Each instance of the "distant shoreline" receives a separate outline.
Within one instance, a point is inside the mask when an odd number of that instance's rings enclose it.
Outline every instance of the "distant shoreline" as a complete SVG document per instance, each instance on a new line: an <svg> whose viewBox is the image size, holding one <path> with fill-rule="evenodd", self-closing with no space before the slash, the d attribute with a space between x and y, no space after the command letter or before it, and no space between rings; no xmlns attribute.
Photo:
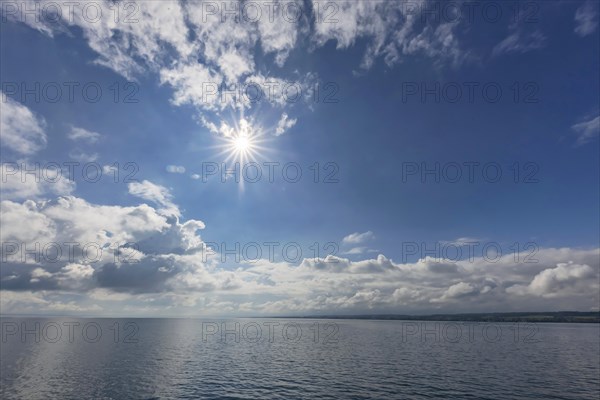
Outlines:
<svg viewBox="0 0 600 400"><path fill-rule="evenodd" d="M428 321L451 322L504 322L545 323L600 323L600 312L560 311L562 312L519 312L497 313L477 313L443 314L415 315L393 314L351 315L325 315L283 316L221 316L217 317L213 316L202 317L198 316L179 317L173 316L158 317L96 316L52 315L26 314L0 314L0 318L69 318L92 319L191 319L218 320L241 319L329 319L352 320L381 320Z"/></svg>
<svg viewBox="0 0 600 400"><path fill-rule="evenodd" d="M563 312L520 312L498 313L473 313L451 314L412 315L390 314L356 315L323 315L295 316L273 317L273 318L328 319L346 319L369 320L398 320L421 321L484 322L526 322L533 323L544 322L555 323L559 322L568 323L600 323L600 312L585 312L565 311Z"/></svg>

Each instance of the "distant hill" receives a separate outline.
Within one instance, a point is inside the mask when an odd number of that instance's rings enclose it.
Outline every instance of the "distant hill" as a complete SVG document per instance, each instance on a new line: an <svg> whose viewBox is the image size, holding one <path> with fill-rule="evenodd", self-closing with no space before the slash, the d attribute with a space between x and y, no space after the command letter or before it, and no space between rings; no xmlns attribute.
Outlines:
<svg viewBox="0 0 600 400"><path fill-rule="evenodd" d="M563 311L559 312L521 312L499 313L476 313L454 314L411 315L389 314L359 315L327 315L292 317L285 318L305 318L328 319L351 319L394 320L411 320L434 321L458 321L481 322L548 322L587 323L600 323L600 312L586 312Z"/></svg>

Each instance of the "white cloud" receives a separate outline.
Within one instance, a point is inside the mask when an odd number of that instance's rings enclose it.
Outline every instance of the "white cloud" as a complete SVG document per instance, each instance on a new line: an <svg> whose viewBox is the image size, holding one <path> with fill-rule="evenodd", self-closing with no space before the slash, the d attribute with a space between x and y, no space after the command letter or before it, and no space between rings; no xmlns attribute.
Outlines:
<svg viewBox="0 0 600 400"><path fill-rule="evenodd" d="M342 239L343 244L359 244L374 239L374 235L372 231L366 231L368 232L360 233L356 232L348 235Z"/></svg>
<svg viewBox="0 0 600 400"><path fill-rule="evenodd" d="M68 138L75 141L79 140L86 141L90 143L95 143L102 137L99 133L87 130L86 129L73 126L71 126L71 130L67 135Z"/></svg>
<svg viewBox="0 0 600 400"><path fill-rule="evenodd" d="M598 26L598 13L597 2L588 0L580 6L576 11L574 19L576 23L575 31L578 35L583 37L591 34L597 30Z"/></svg>
<svg viewBox="0 0 600 400"><path fill-rule="evenodd" d="M180 212L177 206L172 201L172 196L169 190L163 186L155 184L147 180L140 182L132 182L128 184L129 193L135 196L152 202L162 207L159 211L168 215L179 216Z"/></svg>
<svg viewBox="0 0 600 400"><path fill-rule="evenodd" d="M37 116L25 106L15 101L1 92L2 100L0 122L1 135L0 140L3 146L23 155L31 155L37 152L46 146L47 142L47 136L45 130L46 121L42 118Z"/></svg>
<svg viewBox="0 0 600 400"><path fill-rule="evenodd" d="M428 23L421 27L417 22L422 19L420 14L426 4L426 0L420 0L408 3L399 1L391 2L383 0L361 1L348 0L335 2L333 7L328 7L324 3L313 0L313 7L318 11L312 38L317 46L322 46L330 40L335 40L338 49L348 48L353 45L360 39L366 40L367 46L361 65L361 69L369 69L378 57L383 56L386 63L390 66L402 61L402 55L424 55L433 59L436 66L448 62L456 66L472 58L469 52L462 49L456 32L461 22L441 22L436 25Z"/></svg>
<svg viewBox="0 0 600 400"><path fill-rule="evenodd" d="M580 290L586 290L586 281L597 281L598 273L593 268L586 264L581 265L570 262L568 263L558 263L556 267L546 269L538 273L528 285L517 284L507 288L507 292L519 295L528 295L539 296L547 298L561 297L578 294Z"/></svg>
<svg viewBox="0 0 600 400"><path fill-rule="evenodd" d="M599 135L600 131L600 116L596 116L588 121L581 122L573 125L572 128L578 135L576 143L578 145L582 145L589 142Z"/></svg>
<svg viewBox="0 0 600 400"><path fill-rule="evenodd" d="M297 120L298 119L289 119L287 113L283 113L277 125L275 133L276 136L280 136L296 124Z"/></svg>
<svg viewBox="0 0 600 400"><path fill-rule="evenodd" d="M47 166L43 166L39 164L24 162L20 163L12 162L4 162L0 165L1 187L1 194L3 199L12 200L40 199L44 198L70 194L75 188L75 183L66 176L65 171Z"/></svg>
<svg viewBox="0 0 600 400"><path fill-rule="evenodd" d="M512 29L512 33L494 47L491 55L496 56L503 54L516 53L520 53L522 54L527 52L545 47L546 42L546 38L538 29L531 32L525 32L522 28L516 27Z"/></svg>
<svg viewBox="0 0 600 400"><path fill-rule="evenodd" d="M397 312L399 305L404 312L483 311L487 310L512 311L522 309L523 300L532 308L550 310L593 308L599 300L599 250L555 249L540 249L536 256L540 262L533 264L515 263L513 255L507 254L494 264L480 258L470 261L452 261L427 258L414 263L396 263L384 256L356 261L333 256L302 260L299 265L263 260L248 264L218 263L218 255L206 258L203 254L204 242L196 233L205 227L202 222L191 220L181 223L146 205L127 207L94 205L73 197L67 197L51 202L2 203L1 224L10 227L5 240L26 241L31 249L33 242L94 241L106 250L100 263L86 263L81 258L56 265L46 263L8 264L2 269L3 298L12 298L11 311L31 307L43 310L47 302L58 301L63 290L80 294L82 305L94 304L111 309L116 314L167 315L192 315L200 310L204 313L259 314L281 314L333 312ZM114 243L134 242L138 244L134 263L115 261ZM10 222L25 218L30 222L26 228ZM31 295L22 297L12 294L27 292Z"/></svg>
<svg viewBox="0 0 600 400"><path fill-rule="evenodd" d="M445 292L443 297L444 299L451 298L455 298L475 293L476 290L471 284L463 282L458 283L453 285L448 288Z"/></svg>
<svg viewBox="0 0 600 400"><path fill-rule="evenodd" d="M458 36L459 22L417 25L424 0L414 1L410 13L404 3L379 0L333 2L338 9L333 17L329 7L313 2L311 9L301 0L288 1L278 0L267 5L261 3L262 17L256 21L225 13L208 13L199 1L182 2L176 1L135 2L135 22L123 18L115 23L112 1L103 0L97 3L102 9L100 21L89 22L83 19L82 4L74 5L73 20L67 20L61 25L40 19L28 18L25 23L51 36L58 32L66 32L73 27L80 28L87 43L98 55L97 64L105 66L131 80L148 71L159 74L161 84L169 84L173 89L172 103L176 105L192 104L203 112L215 112L230 107L243 109L252 105L242 96L228 93L232 85L241 88L250 81L272 80L283 80L267 73L269 66L257 66L264 64L263 59L257 62L258 48L266 55L273 55L275 64L282 68L292 50L300 43L307 43L310 48L323 46L330 40L335 40L339 49L350 47L359 40L366 40L366 50L360 67L368 70L382 56L389 66L401 61L402 55L424 55L433 59L436 65L448 62L456 65L470 58L469 52L461 48ZM267 100L273 105L289 106L279 94ZM305 79L298 82L304 88L304 98L310 98ZM302 10L300 17L290 19L290 10ZM23 6L34 8L34 0L27 0ZM275 11L272 15L265 10L273 6ZM240 7L235 2L229 6Z"/></svg>
<svg viewBox="0 0 600 400"><path fill-rule="evenodd" d="M166 68L161 69L160 74L161 85L167 83L173 87L175 91L172 100L175 105L192 104L202 109L213 110L225 108L226 104L218 94L220 92L219 88L223 79L221 75L210 68L200 64L184 64L180 63L174 67Z"/></svg>
<svg viewBox="0 0 600 400"><path fill-rule="evenodd" d="M88 153L83 150L79 148L76 148L69 151L69 157L74 160L84 163L91 163L95 161L100 157L97 153Z"/></svg>
<svg viewBox="0 0 600 400"><path fill-rule="evenodd" d="M186 170L185 167L181 166L173 165L169 165L166 167L166 171L170 173L176 173L181 174L185 173Z"/></svg>
<svg viewBox="0 0 600 400"><path fill-rule="evenodd" d="M354 247L349 250L344 252L343 254L348 255L353 255L362 254L366 252L367 252L368 248L366 247L362 247L362 246L360 247Z"/></svg>
<svg viewBox="0 0 600 400"><path fill-rule="evenodd" d="M263 50L266 54L275 53L275 62L280 68L284 65L286 60L296 44L298 36L298 31L302 23L301 19L291 14L285 21L281 21L281 18L261 18L258 22L258 31L260 35L260 42ZM293 10L299 10L301 14L303 11L303 3L299 0L290 1L286 0L277 0L273 6L279 9L276 15L282 15L281 13L290 10L290 14L294 12ZM281 9L286 6L286 10Z"/></svg>

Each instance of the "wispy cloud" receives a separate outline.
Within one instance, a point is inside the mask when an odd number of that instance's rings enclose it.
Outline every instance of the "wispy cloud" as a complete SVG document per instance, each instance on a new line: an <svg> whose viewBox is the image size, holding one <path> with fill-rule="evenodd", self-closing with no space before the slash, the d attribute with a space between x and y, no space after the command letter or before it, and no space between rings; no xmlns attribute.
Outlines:
<svg viewBox="0 0 600 400"><path fill-rule="evenodd" d="M343 238L342 243L345 244L350 244L354 245L363 243L370 240L374 239L374 235L372 231L368 231L363 233L356 232L348 235Z"/></svg>
<svg viewBox="0 0 600 400"><path fill-rule="evenodd" d="M512 33L494 47L491 55L496 56L503 54L518 53L522 54L527 52L545 47L546 41L546 37L538 30L531 32L525 32L520 28L514 27Z"/></svg>
<svg viewBox="0 0 600 400"><path fill-rule="evenodd" d="M67 137L74 141L85 141L91 143L96 143L101 138L101 134L91 131L79 127L71 126L71 130L68 132Z"/></svg>
<svg viewBox="0 0 600 400"><path fill-rule="evenodd" d="M598 26L598 3L593 1L588 0L579 7L576 11L574 19L576 23L576 26L574 30L578 35L583 37L591 34L597 30Z"/></svg>
<svg viewBox="0 0 600 400"><path fill-rule="evenodd" d="M600 131L600 116L597 116L587 121L584 121L573 125L572 129L577 133L578 137L575 145L582 145L587 143L591 141L599 135Z"/></svg>
<svg viewBox="0 0 600 400"><path fill-rule="evenodd" d="M297 121L297 119L293 118L289 118L287 113L283 113L277 125L275 133L276 136L280 136L295 125Z"/></svg>

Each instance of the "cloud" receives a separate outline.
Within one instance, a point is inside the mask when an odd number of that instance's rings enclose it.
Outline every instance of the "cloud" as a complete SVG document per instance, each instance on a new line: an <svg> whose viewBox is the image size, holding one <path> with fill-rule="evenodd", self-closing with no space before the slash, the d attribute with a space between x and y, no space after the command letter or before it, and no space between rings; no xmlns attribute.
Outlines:
<svg viewBox="0 0 600 400"><path fill-rule="evenodd" d="M94 243L103 250L97 260L91 261L80 251L74 251L74 259L64 258L57 262L29 257L23 260L20 252L10 252L4 245L0 255L7 258L1 271L3 312L40 312L55 304L70 313L79 313L88 308L116 315L193 315L197 312L266 315L349 312L397 312L400 305L403 312L512 311L521 309L524 300L533 310L590 309L599 302L599 249L540 248L536 256L538 264L516 263L512 254L506 254L493 264L483 258L455 261L426 258L413 263L397 263L381 254L375 258L352 261L341 257L307 258L296 264L261 259L251 263L221 263L219 255L205 254L206 244L197 233L205 227L200 220L181 221L146 204L125 207L97 205L72 196L64 196L51 201L2 202L0 218L5 242L24 243L27 249L35 249L35 243ZM144 190L131 190L161 204L172 201L165 188L143 181ZM370 236L358 233L349 236L355 241ZM69 306L74 295L81 309ZM27 227L15 222L28 220Z"/></svg>
<svg viewBox="0 0 600 400"><path fill-rule="evenodd" d="M277 125L275 133L276 136L280 136L296 124L297 120L298 119L288 119L288 117L287 113L283 113Z"/></svg>
<svg viewBox="0 0 600 400"><path fill-rule="evenodd" d="M437 66L449 63L456 66L471 59L470 53L461 48L457 32L461 22L445 22L417 24L427 18L421 14L427 4L425 0L408 3L404 2L391 2L383 0L361 1L348 0L335 2L334 7L324 6L322 2L313 0L313 8L317 10L315 18L315 27L312 39L316 46L322 46L331 40L335 40L337 49L351 48L359 39L367 41L366 50L360 66L363 70L370 69L378 57L383 57L389 67L402 61L402 56L415 55L422 55L432 58Z"/></svg>
<svg viewBox="0 0 600 400"><path fill-rule="evenodd" d="M581 265L570 262L568 263L559 263L556 267L546 269L538 273L528 285L522 285L518 284L507 288L508 292L523 296L528 295L539 296L548 298L561 297L577 294L579 290L585 290L586 285L584 281L597 279L598 275L595 269L586 264Z"/></svg>
<svg viewBox="0 0 600 400"><path fill-rule="evenodd" d="M99 156L97 153L88 153L83 150L79 148L76 148L70 151L69 152L69 157L74 160L84 163L91 163L97 160Z"/></svg>
<svg viewBox="0 0 600 400"><path fill-rule="evenodd" d="M453 285L448 288L444 293L441 299L456 298L476 293L476 290L470 283L460 282Z"/></svg>
<svg viewBox="0 0 600 400"><path fill-rule="evenodd" d="M348 235L343 238L342 241L343 244L359 244L374 239L374 234L370 231L366 231L368 232L360 233L356 232Z"/></svg>
<svg viewBox="0 0 600 400"><path fill-rule="evenodd" d="M464 246L470 244L479 243L483 241L483 239L471 237L460 237L458 238L453 240L445 241L441 241L439 242L443 245L462 246Z"/></svg>
<svg viewBox="0 0 600 400"><path fill-rule="evenodd" d="M71 126L71 129L67 135L70 140L77 141L85 141L91 143L95 143L102 137L99 133L87 130L86 129L73 126Z"/></svg>
<svg viewBox="0 0 600 400"><path fill-rule="evenodd" d="M0 138L2 145L14 151L23 155L32 155L45 147L47 143L47 136L45 130L46 123L43 118L37 116L25 106L15 101L1 92L2 100L2 111L0 119L0 124L1 134Z"/></svg>
<svg viewBox="0 0 600 400"><path fill-rule="evenodd" d="M224 78L212 69L200 64L187 64L179 63L175 67L163 68L160 72L160 80L161 84L170 84L174 89L174 93L172 99L172 103L176 105L191 104L196 106L202 109L211 110L223 109L228 104L222 101L218 90Z"/></svg>
<svg viewBox="0 0 600 400"><path fill-rule="evenodd" d="M128 207L94 205L76 197L66 196L49 202L34 202L29 200L21 204L10 201L2 201L0 219L3 226L3 239L2 256L4 260L1 279L8 290L43 290L84 292L97 287L136 292L153 291L166 287L163 279L179 271L178 257L184 257L203 243L195 232L205 227L201 221L189 220L182 224L147 205ZM49 246L63 252L57 253L39 252ZM23 255L25 250L31 251L38 249L37 257ZM11 251L9 244L17 244L20 251ZM14 222L28 220L27 227ZM82 250L91 245L91 255ZM66 251L65 243L71 244L70 251Z"/></svg>
<svg viewBox="0 0 600 400"><path fill-rule="evenodd" d="M343 254L348 255L353 255L362 254L366 252L367 252L368 248L366 247L354 247L349 250L344 252Z"/></svg>
<svg viewBox="0 0 600 400"><path fill-rule="evenodd" d="M13 162L2 162L0 167L2 186L1 194L3 199L13 200L39 199L71 194L75 189L75 183L66 176L65 172L58 168L54 168L34 163L23 162L19 163Z"/></svg>
<svg viewBox="0 0 600 400"><path fill-rule="evenodd" d="M173 165L169 165L166 167L166 171L170 173L176 173L181 174L185 173L186 170L185 167L181 166Z"/></svg>
<svg viewBox="0 0 600 400"><path fill-rule="evenodd" d="M418 23L425 1L421 0L411 3L410 11L403 2L391 2L380 0L332 2L336 14L331 17L331 8L313 1L311 5L301 0L260 3L261 17L256 19L241 17L238 13L207 12L206 4L199 1L180 2L176 1L132 2L136 13L130 18L122 18L115 23L113 1L103 0L96 3L102 10L98 21L86 21L82 8L86 4L74 3L71 20L66 18L60 23L47 20L43 14L36 18L27 18L22 22L49 36L61 33L71 34L74 27L80 29L83 37L98 56L95 63L106 67L131 80L148 73L157 74L161 83L173 88L172 103L177 106L191 104L203 114L216 113L230 107L242 110L256 105L241 94L247 84L290 83L271 72L271 64L283 68L291 52L300 47L305 51L315 50L334 40L338 49L350 48L360 40L367 44L360 68L367 71L379 58L383 58L388 66L401 62L404 56L419 55L431 58L437 67L449 63L455 66L472 58L470 52L462 48L459 38L461 22L436 22ZM261 100L278 107L290 107L292 103L310 100L311 94L307 83L316 77L311 71L304 73L294 71L297 82L304 92L300 99L289 102L281 90L273 96L263 93ZM36 9L34 0L26 0L22 7ZM240 3L234 2L229 5L239 11ZM276 130L281 131L289 127L284 124ZM268 86L260 86L263 92L270 90ZM16 16L11 14L7 18L15 20ZM218 3L218 10L226 6Z"/></svg>
<svg viewBox="0 0 600 400"><path fill-rule="evenodd" d="M545 47L546 43L546 38L538 29L531 32L525 32L522 28L514 27L512 33L494 47L492 54L494 56L498 56L502 54L518 53L522 54L527 52Z"/></svg>
<svg viewBox="0 0 600 400"><path fill-rule="evenodd" d="M162 207L159 211L166 214L166 215L179 216L180 212L177 206L172 201L172 196L167 188L153 183L147 180L140 182L132 182L128 184L128 189L129 193L135 196L152 202Z"/></svg>
<svg viewBox="0 0 600 400"><path fill-rule="evenodd" d="M598 26L598 13L597 2L595 2L588 0L579 7L576 11L574 19L576 23L576 26L574 30L579 36L583 37L591 34L597 30Z"/></svg>
<svg viewBox="0 0 600 400"><path fill-rule="evenodd" d="M599 135L600 131L600 116L596 116L596 117L586 121L575 124L571 127L578 135L576 145L582 145L587 143L591 141Z"/></svg>

